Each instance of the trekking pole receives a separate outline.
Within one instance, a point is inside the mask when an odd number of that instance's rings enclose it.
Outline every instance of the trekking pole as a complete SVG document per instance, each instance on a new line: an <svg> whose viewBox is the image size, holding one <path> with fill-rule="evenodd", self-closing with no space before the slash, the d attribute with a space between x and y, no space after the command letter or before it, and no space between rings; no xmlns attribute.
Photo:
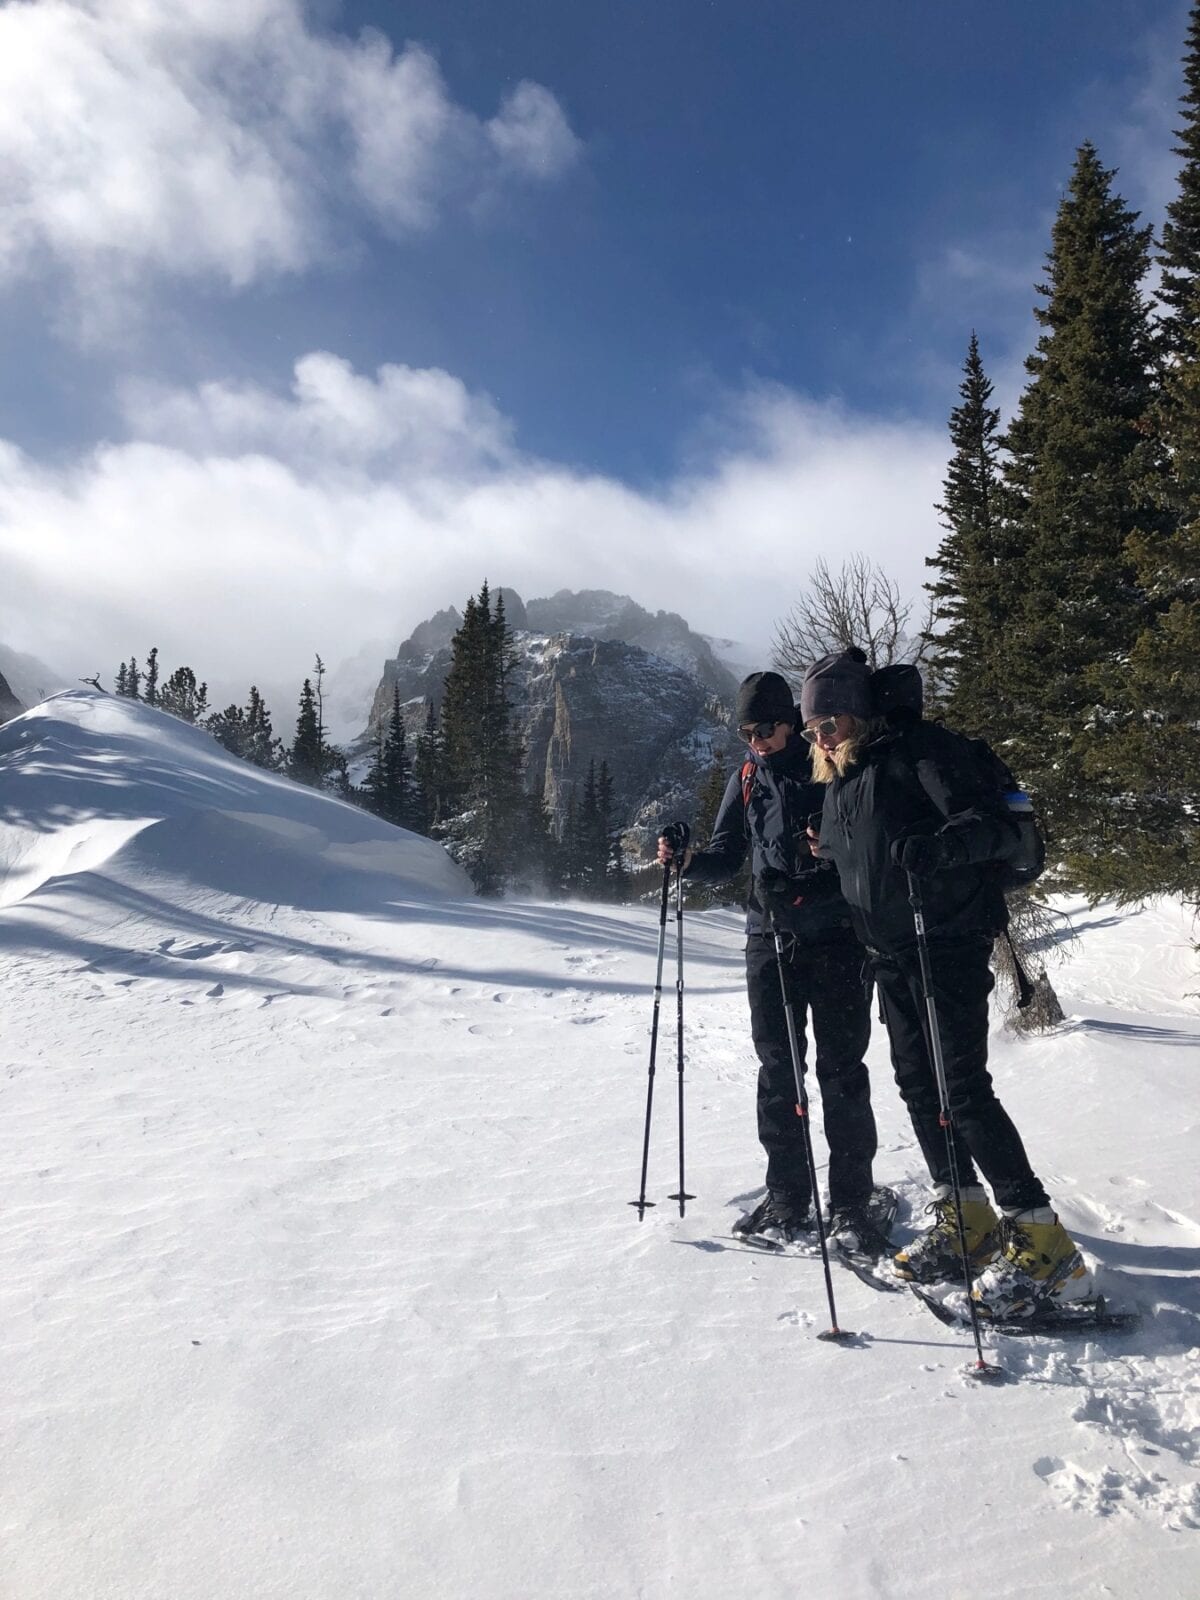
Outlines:
<svg viewBox="0 0 1200 1600"><path fill-rule="evenodd" d="M655 1204L646 1200L646 1187L659 1020L662 989L662 977L664 958L668 901L670 888L671 864L667 863L664 867L661 895L656 977L650 1047L646 1108L639 1198L628 1203L638 1208L640 1221L644 1216L644 1210Z"/></svg>
<svg viewBox="0 0 1200 1600"><path fill-rule="evenodd" d="M772 912L768 908L766 914L774 942L797 1097L796 1112L801 1121L802 1135L811 1188L812 1198L831 1320L831 1327L817 1336L821 1341L846 1342L856 1337L853 1333L838 1326L827 1244L819 1197L817 1174L810 1129L809 1104L801 1066L798 1039L791 996L786 980L785 958L782 940Z"/></svg>
<svg viewBox="0 0 1200 1600"><path fill-rule="evenodd" d="M918 879L912 871L907 871L909 900L913 913L923 995L927 1016L928 1036L939 1098L939 1121L945 1135L959 1247L971 1325L977 1354L977 1361L968 1371L970 1376L983 1380L1003 1379L1006 1374L1001 1367L987 1363L984 1358L977 1310L972 1294L972 1278L962 1215L962 1199L952 1114L950 1107L923 912L923 903Z"/></svg>
<svg viewBox="0 0 1200 1600"><path fill-rule="evenodd" d="M679 1191L667 1197L678 1201L680 1218L685 1217L685 1202L696 1197L685 1191L684 1164L684 1036L683 1013L684 979L683 950L683 903L682 866L686 843L686 838L676 857L676 908L677 956L677 1083L679 1170Z"/></svg>

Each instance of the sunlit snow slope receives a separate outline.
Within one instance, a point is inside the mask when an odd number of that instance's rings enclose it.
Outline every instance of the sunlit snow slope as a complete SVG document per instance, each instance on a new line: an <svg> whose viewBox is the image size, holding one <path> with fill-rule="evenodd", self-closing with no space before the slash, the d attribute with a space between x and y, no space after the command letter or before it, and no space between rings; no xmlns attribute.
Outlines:
<svg viewBox="0 0 1200 1600"><path fill-rule="evenodd" d="M438 847L226 758L205 736L135 704L71 693L0 729L0 1126L0 1318L6 1349L0 1399L0 1595L18 1600L529 1600L916 1600L924 1596L1194 1598L1200 1561L1200 1179L1200 1013L1190 917L1170 903L1132 914L1070 906L1078 941L1054 974L1069 1020L1056 1035L1020 1043L996 1029L992 1065L1034 1159L1113 1301L1145 1312L1135 1335L1068 1342L998 1338L988 1349L1015 1381L993 1390L964 1378L970 1345L904 1295L883 1295L838 1272L839 1318L862 1338L844 1349L817 1340L828 1318L818 1266L737 1249L728 1228L760 1185L738 919L727 912L687 917L688 1216L675 1209L673 995L669 995L645 1221L635 1215L657 925L653 910L478 902ZM905 1195L900 1238L923 1222L924 1174L877 1029L869 1052L882 1142L876 1172Z"/></svg>

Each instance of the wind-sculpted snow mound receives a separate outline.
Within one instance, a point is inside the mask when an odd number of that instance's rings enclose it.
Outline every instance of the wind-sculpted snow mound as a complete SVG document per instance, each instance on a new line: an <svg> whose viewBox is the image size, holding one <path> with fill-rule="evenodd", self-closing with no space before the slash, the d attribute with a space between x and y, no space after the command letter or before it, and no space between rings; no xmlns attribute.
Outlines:
<svg viewBox="0 0 1200 1600"><path fill-rule="evenodd" d="M94 892L155 883L175 885L178 899L199 891L310 909L367 911L400 901L458 898L471 894L467 878L438 844L383 822L352 806L239 760L226 752L206 733L141 703L74 690L54 698L0 729L0 906L18 903L50 885L85 884Z"/></svg>

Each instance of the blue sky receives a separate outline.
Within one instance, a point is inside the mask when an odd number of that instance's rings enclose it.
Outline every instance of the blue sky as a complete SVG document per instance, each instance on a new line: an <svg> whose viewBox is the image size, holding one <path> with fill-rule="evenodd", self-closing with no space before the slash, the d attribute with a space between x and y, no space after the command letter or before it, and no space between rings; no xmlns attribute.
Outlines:
<svg viewBox="0 0 1200 1600"><path fill-rule="evenodd" d="M1187 8L1173 0L862 1L837 7L800 0L618 0L593 8L542 0L299 5L298 0L12 1L0 5L0 157L16 164L0 261L0 546L16 577L0 607L0 639L84 671L153 631L165 654L211 652L210 675L286 681L315 648L335 659L378 637L392 645L426 612L490 578L529 590L599 582L684 611L711 631L767 639L764 571L799 581L817 554L857 548L888 562L911 589L938 534L932 513L960 361L973 326L1006 404L1018 393L1039 261L1076 145L1093 138L1129 200L1157 223L1174 181L1170 136ZM244 610L222 590L217 568L240 553L253 597Z"/></svg>

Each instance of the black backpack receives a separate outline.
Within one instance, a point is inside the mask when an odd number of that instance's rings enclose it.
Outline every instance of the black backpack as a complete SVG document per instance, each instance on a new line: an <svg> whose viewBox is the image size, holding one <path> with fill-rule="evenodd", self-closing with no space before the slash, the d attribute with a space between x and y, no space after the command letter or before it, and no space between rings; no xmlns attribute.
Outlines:
<svg viewBox="0 0 1200 1600"><path fill-rule="evenodd" d="M1011 818L1018 826L1019 846L1013 856L994 862L997 885L1006 893L1029 888L1040 878L1045 868L1046 848L1031 799L1021 787L1011 770L983 738L967 738L943 727L942 734L961 742L984 786L1002 795ZM872 675L871 684L875 713L886 718L900 712L900 720L906 714L920 718L923 704L923 686L919 670L911 664L894 664L878 670Z"/></svg>

